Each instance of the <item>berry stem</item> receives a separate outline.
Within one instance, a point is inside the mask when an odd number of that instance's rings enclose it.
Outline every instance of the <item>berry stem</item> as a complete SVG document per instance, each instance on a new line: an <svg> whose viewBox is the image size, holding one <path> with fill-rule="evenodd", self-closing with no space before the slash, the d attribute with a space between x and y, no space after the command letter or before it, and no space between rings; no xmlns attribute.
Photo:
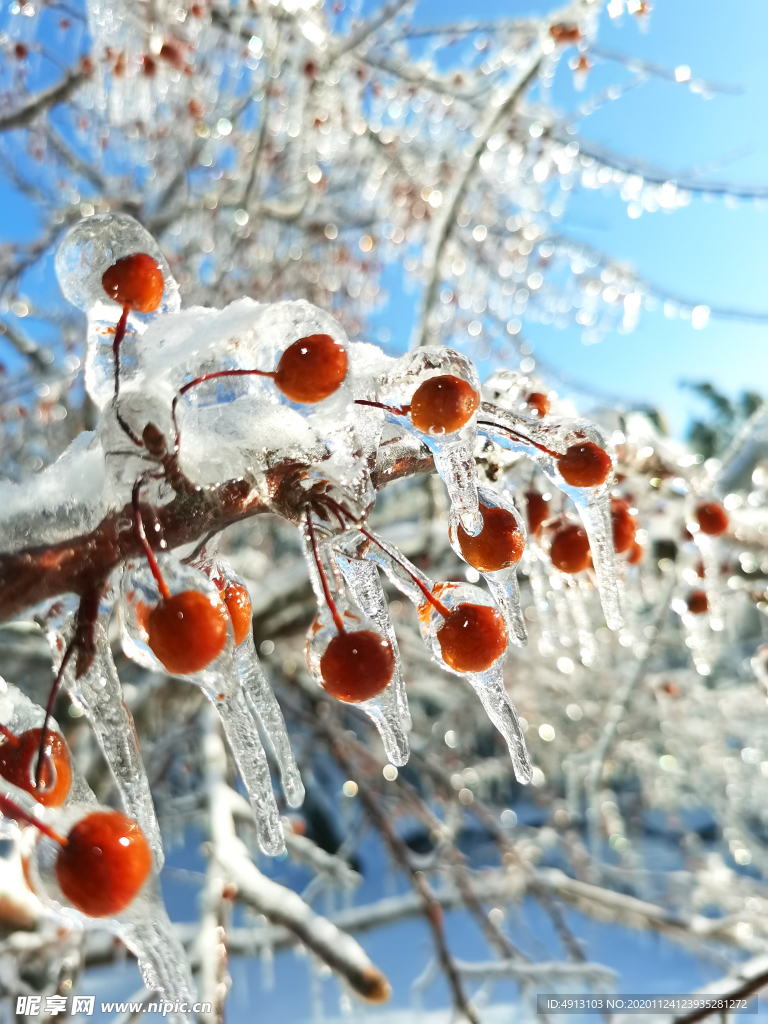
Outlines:
<svg viewBox="0 0 768 1024"><path fill-rule="evenodd" d="M52 715L54 704L68 663L76 648L76 640L74 636L68 644L52 686L48 696L41 732L37 763L35 773L35 788L39 790L42 785L42 775L43 765L46 754L46 745L49 722Z"/></svg>
<svg viewBox="0 0 768 1024"><path fill-rule="evenodd" d="M401 561L395 556L391 554L377 538L354 520L353 516L333 499L326 495L324 499L339 516L344 516L369 540L391 557L401 568L405 570L427 599L445 619L451 614L443 603L439 601L414 573Z"/></svg>
<svg viewBox="0 0 768 1024"><path fill-rule="evenodd" d="M132 493L132 501L134 524L134 528L145 553L151 572L158 585L162 598L166 601L172 596L159 567L156 557L148 541L139 504L140 492L145 478L141 477L135 482Z"/></svg>
<svg viewBox="0 0 768 1024"><path fill-rule="evenodd" d="M507 433L514 438L531 445L558 460L562 458L563 454L550 449L540 443L510 427L504 426L492 421L482 421L478 420L478 427L483 426L488 426L503 433Z"/></svg>
<svg viewBox="0 0 768 1024"><path fill-rule="evenodd" d="M130 308L127 304L123 306L122 312L115 329L115 334L113 342L114 372L114 392L116 417L120 426L130 439L139 447L143 447L142 441L136 435L130 426L120 413L118 401L120 389L120 347L125 335Z"/></svg>
<svg viewBox="0 0 768 1024"><path fill-rule="evenodd" d="M0 732L12 746L18 746L20 742L19 738L4 725L0 725Z"/></svg>
<svg viewBox="0 0 768 1024"><path fill-rule="evenodd" d="M12 818L16 818L36 827L42 833L62 846L68 846L68 840L55 831L35 816L26 810L6 795L0 793L0 812L5 816Z"/></svg>
<svg viewBox="0 0 768 1024"><path fill-rule="evenodd" d="M314 559L318 570L325 599L330 611L335 625L339 634L345 633L344 624L332 595L325 570L320 557L313 525L311 519L311 515L308 509L306 515L308 532L313 552Z"/></svg>
<svg viewBox="0 0 768 1024"><path fill-rule="evenodd" d="M192 388L209 380L233 376L260 376L275 379L276 371L263 371L252 369L230 369L228 370L217 371L202 375L182 386L174 398L172 404L172 418L175 434L175 451L179 451L180 433L176 416L178 400Z"/></svg>
<svg viewBox="0 0 768 1024"><path fill-rule="evenodd" d="M402 416L407 416L410 411L410 405L399 408L393 407L377 402L365 400L355 400L354 404L376 408Z"/></svg>

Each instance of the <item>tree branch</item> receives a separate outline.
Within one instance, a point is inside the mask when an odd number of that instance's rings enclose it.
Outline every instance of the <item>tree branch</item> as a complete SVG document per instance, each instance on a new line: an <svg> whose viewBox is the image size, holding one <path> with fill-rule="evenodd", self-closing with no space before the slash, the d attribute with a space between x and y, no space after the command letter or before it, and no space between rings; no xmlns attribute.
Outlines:
<svg viewBox="0 0 768 1024"><path fill-rule="evenodd" d="M143 550L134 530L125 526L132 520L132 506L128 505L109 515L92 532L50 545L40 545L0 555L0 622L10 619L46 600L67 594L81 595L107 579L111 572L127 559L142 556ZM307 492L299 485L309 468L290 462L279 464L266 472L258 490L241 478L207 489L179 490L172 502L154 509L154 516L160 529L152 534L155 544L163 537L166 551L195 543L236 523L257 514L274 513L293 520L305 505ZM396 480L432 471L432 457L422 445L402 443L382 446L384 457L371 479L377 491Z"/></svg>
<svg viewBox="0 0 768 1024"><path fill-rule="evenodd" d="M40 113L67 100L90 76L81 69L67 73L61 82L31 97L19 110L0 119L0 132L26 127L34 121Z"/></svg>

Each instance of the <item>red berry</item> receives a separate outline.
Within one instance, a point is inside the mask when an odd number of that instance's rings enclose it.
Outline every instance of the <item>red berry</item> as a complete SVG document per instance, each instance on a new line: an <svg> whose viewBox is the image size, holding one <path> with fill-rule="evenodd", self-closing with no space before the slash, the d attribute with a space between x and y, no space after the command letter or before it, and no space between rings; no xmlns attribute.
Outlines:
<svg viewBox="0 0 768 1024"><path fill-rule="evenodd" d="M231 581L225 588L223 596L233 627L235 645L239 646L248 635L251 629L252 613L251 601L246 586Z"/></svg>
<svg viewBox="0 0 768 1024"><path fill-rule="evenodd" d="M637 541L633 541L628 561L632 565L638 564L642 560L644 553L644 549Z"/></svg>
<svg viewBox="0 0 768 1024"><path fill-rule="evenodd" d="M540 492L532 490L526 493L527 505L527 515L529 531L532 535L537 535L540 531L542 525L550 516L549 503L544 498Z"/></svg>
<svg viewBox="0 0 768 1024"><path fill-rule="evenodd" d="M529 407L536 412L539 417L544 417L549 413L551 406L548 396L543 393L533 392L526 397L526 402Z"/></svg>
<svg viewBox="0 0 768 1024"><path fill-rule="evenodd" d="M411 400L410 409L410 417L414 426L425 433L440 434L449 434L458 430L468 422L479 406L480 397L470 384L462 379L453 375L442 375L429 378L417 388Z"/></svg>
<svg viewBox="0 0 768 1024"><path fill-rule="evenodd" d="M72 828L67 837L67 845L61 848L56 859L55 874L63 895L80 912L90 917L110 917L120 913L132 902L144 884L151 871L152 857L150 847L139 825L119 811L95 811L82 819Z"/></svg>
<svg viewBox="0 0 768 1024"><path fill-rule="evenodd" d="M581 37L581 31L579 26L561 23L551 25L549 31L551 36L555 41L563 43L574 42L578 41Z"/></svg>
<svg viewBox="0 0 768 1024"><path fill-rule="evenodd" d="M723 534L728 529L729 521L727 514L721 505L715 502L705 502L698 505L696 511L696 518L700 528L703 533L711 536L717 536Z"/></svg>
<svg viewBox="0 0 768 1024"><path fill-rule="evenodd" d="M469 603L461 603L453 610L438 629L436 634L443 660L458 673L480 673L489 668L504 652L507 646L507 633L504 619L498 611L491 607Z"/></svg>
<svg viewBox="0 0 768 1024"><path fill-rule="evenodd" d="M119 304L136 312L147 313L155 311L159 306L165 286L162 270L151 256L143 253L136 253L118 260L103 273L102 285L107 295Z"/></svg>
<svg viewBox="0 0 768 1024"><path fill-rule="evenodd" d="M689 612L695 615L705 614L709 608L707 596L705 592L701 590L694 590L689 595L687 599L687 605Z"/></svg>
<svg viewBox="0 0 768 1024"><path fill-rule="evenodd" d="M558 466L561 475L566 482L572 486L583 487L590 487L597 486L605 482L611 470L611 459L607 453L594 443L588 441L570 446L563 455L559 457Z"/></svg>
<svg viewBox="0 0 768 1024"><path fill-rule="evenodd" d="M458 542L463 556L470 565L481 572L493 572L517 564L522 556L524 545L524 539L513 514L507 510L499 507L492 508L479 504L483 520L483 527L477 536L470 536L460 524L457 531Z"/></svg>
<svg viewBox="0 0 768 1024"><path fill-rule="evenodd" d="M179 675L188 675L201 671L219 656L226 643L229 620L228 609L218 596L191 590L182 592L161 600L149 612L146 619L147 644L169 673Z"/></svg>
<svg viewBox="0 0 768 1024"><path fill-rule="evenodd" d="M41 735L41 728L33 728L23 732L17 737L8 736L0 746L0 776L17 787L31 794L37 801L45 806L61 806L65 801L71 787L71 770L69 753L66 744L60 734L54 731L47 732L46 749L41 777L41 790L36 789L35 778Z"/></svg>
<svg viewBox="0 0 768 1024"><path fill-rule="evenodd" d="M341 701L355 703L370 699L383 691L391 681L395 668L395 656L389 641L370 629L350 632L340 632L330 642L320 660L320 671L323 688L332 696Z"/></svg>
<svg viewBox="0 0 768 1024"><path fill-rule="evenodd" d="M575 574L589 567L591 560L591 554L588 537L584 529L576 524L570 524L560 528L551 541L550 558L553 564L558 570L571 574Z"/></svg>
<svg viewBox="0 0 768 1024"><path fill-rule="evenodd" d="M344 347L327 334L315 334L298 340L287 348L280 358L274 378L275 386L292 401L305 404L319 402L336 392L346 377L348 366L348 357Z"/></svg>
<svg viewBox="0 0 768 1024"><path fill-rule="evenodd" d="M623 553L631 547L635 539L636 525L635 519L629 512L629 507L623 499L614 498L611 502L611 511L614 548L616 553Z"/></svg>

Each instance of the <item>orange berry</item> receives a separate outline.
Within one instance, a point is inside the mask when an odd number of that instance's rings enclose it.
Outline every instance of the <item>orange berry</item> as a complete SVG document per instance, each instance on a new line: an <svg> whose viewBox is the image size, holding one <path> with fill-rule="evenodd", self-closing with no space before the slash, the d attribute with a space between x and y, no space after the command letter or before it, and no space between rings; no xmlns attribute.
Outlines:
<svg viewBox="0 0 768 1024"><path fill-rule="evenodd" d="M480 673L489 668L504 652L507 646L507 632L504 620L498 611L488 606L462 602L447 617L436 633L443 660L458 673Z"/></svg>
<svg viewBox="0 0 768 1024"><path fill-rule="evenodd" d="M330 695L343 702L356 703L370 699L383 691L391 681L395 668L395 656L389 641L371 629L339 633L331 640L320 660L320 671L323 687Z"/></svg>
<svg viewBox="0 0 768 1024"><path fill-rule="evenodd" d="M693 590L689 595L687 599L687 605L689 612L695 615L705 614L709 609L708 601L706 593L702 590Z"/></svg>
<svg viewBox="0 0 768 1024"><path fill-rule="evenodd" d="M151 256L143 253L136 253L118 260L105 271L102 277L102 285L107 295L117 303L136 312L145 313L154 312L158 307L162 298L165 284L161 268Z"/></svg>
<svg viewBox="0 0 768 1024"><path fill-rule="evenodd" d="M633 541L628 561L632 565L638 564L642 560L644 553L644 549L637 541Z"/></svg>
<svg viewBox="0 0 768 1024"><path fill-rule="evenodd" d="M37 801L45 806L61 806L65 801L71 787L71 767L68 749L61 735L54 731L49 731L46 740L47 746L41 776L41 790L36 789L35 778L41 735L40 727L23 731L18 737L8 737L0 746L0 776L17 787L31 794Z"/></svg>
<svg viewBox="0 0 768 1024"><path fill-rule="evenodd" d="M696 518L700 528L703 533L711 536L717 536L723 534L728 529L729 521L727 513L719 503L713 502L705 502L698 505L696 511Z"/></svg>
<svg viewBox="0 0 768 1024"><path fill-rule="evenodd" d="M287 348L280 358L274 378L275 386L292 401L305 404L319 402L336 392L346 377L348 366L348 358L344 346L326 334L315 334L298 340Z"/></svg>
<svg viewBox="0 0 768 1024"><path fill-rule="evenodd" d="M549 413L551 406L548 396L544 393L534 392L527 396L526 402L529 407L536 412L539 417L544 417Z"/></svg>
<svg viewBox="0 0 768 1024"><path fill-rule="evenodd" d="M493 572L517 564L522 556L524 545L524 539L513 514L506 509L497 507L493 508L480 504L479 508L483 519L483 527L477 536L470 536L459 523L457 536L462 555L468 563L480 572Z"/></svg>
<svg viewBox="0 0 768 1024"><path fill-rule="evenodd" d="M551 25L549 30L550 35L555 41L563 43L578 41L581 37L581 29L576 25L572 25L562 23Z"/></svg>
<svg viewBox="0 0 768 1024"><path fill-rule="evenodd" d="M239 646L250 632L252 619L252 605L247 589L244 585L230 581L226 586L223 596L233 627L235 645Z"/></svg>
<svg viewBox="0 0 768 1024"><path fill-rule="evenodd" d="M467 381L453 375L440 375L428 379L417 388L411 400L410 409L410 417L414 426L425 433L440 434L449 434L458 430L468 422L479 406L480 396Z"/></svg>
<svg viewBox="0 0 768 1024"><path fill-rule="evenodd" d="M229 621L227 607L218 596L191 590L182 592L161 600L149 612L146 619L147 644L169 673L179 675L188 675L201 671L217 658L225 647Z"/></svg>
<svg viewBox="0 0 768 1024"><path fill-rule="evenodd" d="M55 862L55 874L63 895L80 912L90 917L110 917L120 913L132 902L144 884L151 871L152 854L144 833L136 822L116 810L93 812L82 819L71 829L67 837L67 845L60 849Z"/></svg>
<svg viewBox="0 0 768 1024"><path fill-rule="evenodd" d="M614 549L616 553L623 553L631 547L635 539L636 525L634 517L630 515L627 503L623 499L613 498L611 502L611 512Z"/></svg>
<svg viewBox="0 0 768 1024"><path fill-rule="evenodd" d="M576 524L569 524L558 530L552 540L550 550L550 558L553 564L558 570L571 574L575 574L589 567L591 563L591 554L588 537L584 529Z"/></svg>
<svg viewBox="0 0 768 1024"><path fill-rule="evenodd" d="M587 441L570 446L558 460L558 467L561 475L566 482L572 486L583 487L597 486L605 482L611 470L611 460L609 454L592 442Z"/></svg>
<svg viewBox="0 0 768 1024"><path fill-rule="evenodd" d="M536 535L540 532L542 524L549 518L550 514L549 503L545 500L540 492L532 490L526 493L528 527L531 535Z"/></svg>

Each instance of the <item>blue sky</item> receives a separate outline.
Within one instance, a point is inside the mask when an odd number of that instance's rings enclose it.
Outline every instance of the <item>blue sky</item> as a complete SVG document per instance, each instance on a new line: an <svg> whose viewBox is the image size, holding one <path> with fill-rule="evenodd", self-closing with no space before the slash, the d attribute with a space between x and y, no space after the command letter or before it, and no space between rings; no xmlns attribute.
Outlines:
<svg viewBox="0 0 768 1024"><path fill-rule="evenodd" d="M741 88L738 94L717 94L706 100L683 86L654 79L578 124L581 134L627 156L639 157L675 172L698 172L715 180L752 184L768 184L768 63L765 59L765 41L768 37L768 5L740 0L729 5L727 17L717 0L657 0L646 34L629 15L615 21L602 14L599 45L672 67L689 64L694 76ZM618 194L579 190L572 195L562 230L632 265L658 287L709 305L768 312L767 212L744 200L731 209L722 198L710 203L695 195L689 206L671 214L660 212L631 220ZM611 334L600 345L583 346L579 330L527 324L523 327L542 359L579 380L632 401L661 407L674 433L681 435L691 414L703 411L699 402L679 387L680 380L709 380L733 396L746 387L768 394L768 326L712 319L704 330L694 330L688 320L667 320L662 311L644 314L637 330L629 335ZM417 7L417 20L426 24L475 17L520 16L552 9L553 4L510 3L488 0L468 5L465 0L422 0ZM566 66L562 66L555 90L555 101L566 112L588 93L629 76L619 64L602 63L592 71L586 94L574 93ZM402 319L412 316L413 301L399 291L395 275L390 275L391 301L381 320L403 330Z"/></svg>

